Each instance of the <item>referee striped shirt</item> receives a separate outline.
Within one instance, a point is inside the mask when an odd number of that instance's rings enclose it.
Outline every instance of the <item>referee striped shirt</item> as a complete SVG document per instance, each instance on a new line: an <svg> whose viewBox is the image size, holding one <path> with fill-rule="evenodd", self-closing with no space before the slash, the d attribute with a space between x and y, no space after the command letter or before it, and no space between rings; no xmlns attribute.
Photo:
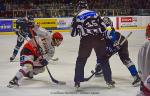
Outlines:
<svg viewBox="0 0 150 96"><path fill-rule="evenodd" d="M83 37L89 35L101 34L105 34L107 32L106 27L106 26L102 20L95 11L85 10L82 11L77 15L73 18L72 23L72 27L71 36L74 37L78 35L81 37Z"/></svg>

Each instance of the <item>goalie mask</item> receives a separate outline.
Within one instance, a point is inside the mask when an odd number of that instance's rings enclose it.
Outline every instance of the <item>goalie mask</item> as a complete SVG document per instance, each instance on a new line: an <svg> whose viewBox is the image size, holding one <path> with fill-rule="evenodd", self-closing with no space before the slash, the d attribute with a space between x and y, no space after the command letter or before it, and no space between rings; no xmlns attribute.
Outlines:
<svg viewBox="0 0 150 96"><path fill-rule="evenodd" d="M53 32L52 39L52 45L54 46L58 46L62 43L63 37L61 33L57 32L55 32L54 34Z"/></svg>

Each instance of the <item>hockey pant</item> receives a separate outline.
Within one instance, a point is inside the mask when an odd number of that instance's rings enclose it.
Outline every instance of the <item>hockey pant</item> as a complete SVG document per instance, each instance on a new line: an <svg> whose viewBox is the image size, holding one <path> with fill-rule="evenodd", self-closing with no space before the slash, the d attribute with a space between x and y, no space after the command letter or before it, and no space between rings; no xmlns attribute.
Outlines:
<svg viewBox="0 0 150 96"><path fill-rule="evenodd" d="M27 64L24 64L24 66L21 67L21 69L16 73L15 77L17 77L18 80L21 80L23 77L32 77L33 75L36 75L40 73L43 73L45 71L45 67L41 67L41 68L33 68L32 64L27 63ZM30 75L30 76L29 75ZM31 76L32 75L32 76Z"/></svg>
<svg viewBox="0 0 150 96"><path fill-rule="evenodd" d="M103 72L104 70L104 78L106 82L109 81L113 80L112 79L111 75L111 71L108 60L106 56L105 45L106 45L105 41L98 36L92 37L94 36L88 36L90 37L86 36L88 37L83 37L80 41L79 51L78 53L78 57L76 61L75 74L74 81L77 82L83 82L84 80L84 69L87 59L90 55L92 51L93 48L95 52L97 57L99 57L103 60L101 61Z"/></svg>
<svg viewBox="0 0 150 96"><path fill-rule="evenodd" d="M137 74L138 73L136 68L134 64L129 57L128 46L128 42L126 41L117 52L118 52L120 59L125 66L127 67L130 72L130 73L132 76L136 76ZM100 61L101 63L101 59L97 57L97 65L100 65L98 66L96 71L101 71L101 65L98 64L101 64ZM109 54L108 58L109 58L113 55L110 56Z"/></svg>

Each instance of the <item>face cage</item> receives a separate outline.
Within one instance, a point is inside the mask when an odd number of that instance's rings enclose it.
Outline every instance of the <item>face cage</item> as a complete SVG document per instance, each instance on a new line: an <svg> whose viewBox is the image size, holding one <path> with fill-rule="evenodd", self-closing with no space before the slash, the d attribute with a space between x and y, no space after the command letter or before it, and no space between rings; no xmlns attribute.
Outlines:
<svg viewBox="0 0 150 96"><path fill-rule="evenodd" d="M112 21L108 18L104 18L103 21L105 24L110 26L111 24L112 26Z"/></svg>
<svg viewBox="0 0 150 96"><path fill-rule="evenodd" d="M58 46L62 43L62 39L53 39L53 42L54 46Z"/></svg>

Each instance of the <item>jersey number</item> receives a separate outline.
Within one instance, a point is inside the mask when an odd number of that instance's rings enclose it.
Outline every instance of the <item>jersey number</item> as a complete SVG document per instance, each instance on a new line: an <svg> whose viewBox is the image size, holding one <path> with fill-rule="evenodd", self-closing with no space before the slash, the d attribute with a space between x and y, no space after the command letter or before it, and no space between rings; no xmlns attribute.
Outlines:
<svg viewBox="0 0 150 96"><path fill-rule="evenodd" d="M84 23L84 27L88 29L97 29L99 24L98 25L97 19L91 18L87 19Z"/></svg>

